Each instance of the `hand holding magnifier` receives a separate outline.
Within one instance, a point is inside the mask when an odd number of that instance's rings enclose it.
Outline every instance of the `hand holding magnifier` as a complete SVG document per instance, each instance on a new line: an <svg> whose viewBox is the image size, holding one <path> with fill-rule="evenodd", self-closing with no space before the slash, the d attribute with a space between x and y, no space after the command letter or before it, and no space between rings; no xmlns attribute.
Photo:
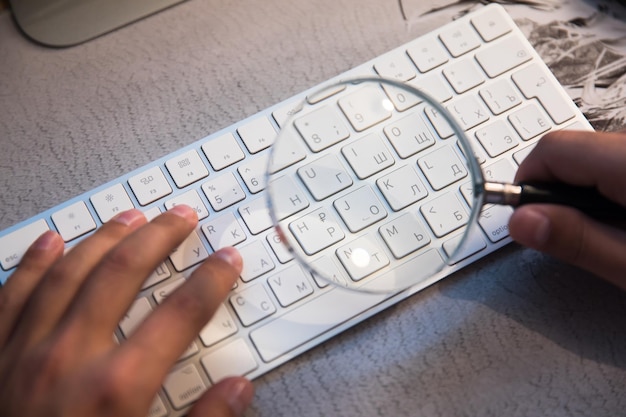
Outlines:
<svg viewBox="0 0 626 417"><path fill-rule="evenodd" d="M271 215L283 242L301 265L317 279L352 289L375 292L394 292L434 279L444 269L467 256L467 251L478 231L476 226L483 204L504 204L514 206L529 203L553 203L570 205L597 217L606 218L624 215L626 209L604 198L593 190L554 184L515 184L486 182L469 140L451 113L425 92L405 83L381 78L358 78L339 82L310 95L291 111L292 115L281 123L281 132L273 145L269 162L267 183ZM461 114L468 109L454 108Z"/></svg>

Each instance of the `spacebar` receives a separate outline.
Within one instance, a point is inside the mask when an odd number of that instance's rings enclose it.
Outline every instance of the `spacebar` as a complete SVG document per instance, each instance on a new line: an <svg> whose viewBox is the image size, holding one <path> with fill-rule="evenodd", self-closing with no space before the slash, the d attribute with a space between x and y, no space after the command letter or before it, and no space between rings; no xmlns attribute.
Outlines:
<svg viewBox="0 0 626 417"><path fill-rule="evenodd" d="M299 307L290 311L273 321L251 332L250 336L263 360L268 362L282 355L370 308L388 298L391 294L383 294L363 293L335 288Z"/></svg>

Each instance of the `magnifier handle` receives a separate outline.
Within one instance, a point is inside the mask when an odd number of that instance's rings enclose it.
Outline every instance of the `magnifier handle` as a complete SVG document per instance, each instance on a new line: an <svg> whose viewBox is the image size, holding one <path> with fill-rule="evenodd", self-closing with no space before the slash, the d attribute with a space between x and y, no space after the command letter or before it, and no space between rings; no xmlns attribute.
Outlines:
<svg viewBox="0 0 626 417"><path fill-rule="evenodd" d="M609 221L618 220L622 222L626 220L626 208L604 197L594 187L587 187L575 186L557 183L536 183L531 182L516 184L485 183L485 202L489 203L510 205L514 207L532 203L558 204L575 208L586 214L599 220Z"/></svg>

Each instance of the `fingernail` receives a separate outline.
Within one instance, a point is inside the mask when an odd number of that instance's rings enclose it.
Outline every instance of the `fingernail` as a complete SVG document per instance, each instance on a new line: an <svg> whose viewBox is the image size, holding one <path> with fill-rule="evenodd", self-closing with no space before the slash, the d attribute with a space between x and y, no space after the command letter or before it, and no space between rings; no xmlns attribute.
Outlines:
<svg viewBox="0 0 626 417"><path fill-rule="evenodd" d="M228 263L240 271L243 265L243 261L240 254L238 250L233 247L224 247L215 252L214 255L215 255Z"/></svg>
<svg viewBox="0 0 626 417"><path fill-rule="evenodd" d="M111 221L122 224L126 226L131 226L138 222L145 221L145 217L143 213L139 210L131 209L118 214L109 220Z"/></svg>
<svg viewBox="0 0 626 417"><path fill-rule="evenodd" d="M538 246L543 246L547 243L550 233L550 220L542 213L538 211L533 211L531 217L531 218L535 225L535 229L534 236L535 241Z"/></svg>
<svg viewBox="0 0 626 417"><path fill-rule="evenodd" d="M225 391L225 398L235 415L242 415L251 403L253 395L253 389L252 385L248 380L242 379L237 379L228 386Z"/></svg>
<svg viewBox="0 0 626 417"><path fill-rule="evenodd" d="M538 249L544 247L548 240L550 235L550 231L551 227L550 220L542 211L529 207L524 207L517 209L514 213L517 217L520 226L518 228L523 232L518 234L519 243Z"/></svg>
<svg viewBox="0 0 626 417"><path fill-rule="evenodd" d="M57 244L58 237L57 233L51 231L47 231L38 238L36 240L33 244L34 249L45 251L53 249Z"/></svg>
<svg viewBox="0 0 626 417"><path fill-rule="evenodd" d="M167 211L194 223L198 220L196 212L190 207L184 204L179 204L181 205L177 205Z"/></svg>

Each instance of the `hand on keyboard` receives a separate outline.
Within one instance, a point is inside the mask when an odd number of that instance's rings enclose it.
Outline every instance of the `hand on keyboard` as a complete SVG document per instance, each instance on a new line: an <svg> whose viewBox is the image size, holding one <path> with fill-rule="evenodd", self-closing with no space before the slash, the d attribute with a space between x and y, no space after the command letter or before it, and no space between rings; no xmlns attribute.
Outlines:
<svg viewBox="0 0 626 417"><path fill-rule="evenodd" d="M225 298L242 269L242 260L237 251L229 248L217 252L200 265L187 281L141 323L136 323L131 336L119 345L113 338L114 331L134 300L143 282L164 258L185 239L198 223L197 213L181 204L148 223L139 210L124 211L63 256L63 239L51 230L42 235L26 253L20 265L0 292L0 416L36 416L53 415L76 416L145 416L153 413L158 391L171 368ZM253 387L246 378L225 378L209 389L190 411L189 415L233 416L241 414L253 397Z"/></svg>
<svg viewBox="0 0 626 417"><path fill-rule="evenodd" d="M512 238L522 244L542 251L592 272L626 289L626 233L623 229L613 228L589 218L574 209L553 205L530 205L516 209L510 220L509 229ZM603 195L626 207L626 133L598 133L567 131L558 131L546 135L526 158L518 169L516 181L558 181L576 185L595 186Z"/></svg>

